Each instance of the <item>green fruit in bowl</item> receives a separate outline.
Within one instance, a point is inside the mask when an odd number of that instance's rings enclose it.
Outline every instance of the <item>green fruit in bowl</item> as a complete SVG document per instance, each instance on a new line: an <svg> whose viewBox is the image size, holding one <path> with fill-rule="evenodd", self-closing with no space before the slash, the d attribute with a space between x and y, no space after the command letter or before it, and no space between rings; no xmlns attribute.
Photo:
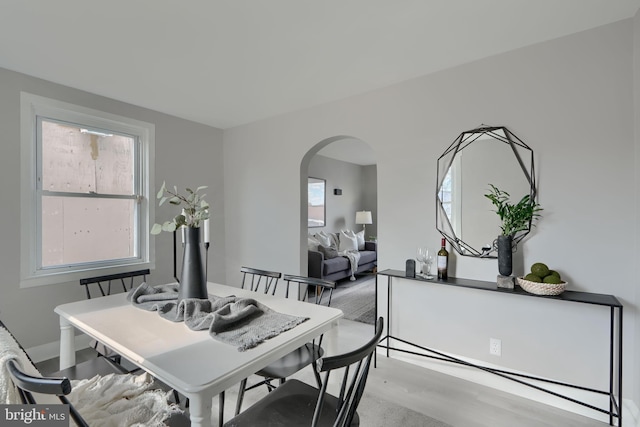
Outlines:
<svg viewBox="0 0 640 427"><path fill-rule="evenodd" d="M543 282L545 283L554 284L558 284L562 283L562 281L559 276L557 276L552 274L544 277Z"/></svg>
<svg viewBox="0 0 640 427"><path fill-rule="evenodd" d="M543 263L537 262L539 263L534 263L531 267L531 273L532 273L541 278L545 277L545 276L549 275L550 271L547 265Z"/></svg>
<svg viewBox="0 0 640 427"><path fill-rule="evenodd" d="M562 279L561 278L560 274L556 271L554 270L550 270L547 276L553 275L557 277L558 279Z"/></svg>
<svg viewBox="0 0 640 427"><path fill-rule="evenodd" d="M542 279L538 276L532 273L525 275L524 280L525 280L538 283L542 282Z"/></svg>

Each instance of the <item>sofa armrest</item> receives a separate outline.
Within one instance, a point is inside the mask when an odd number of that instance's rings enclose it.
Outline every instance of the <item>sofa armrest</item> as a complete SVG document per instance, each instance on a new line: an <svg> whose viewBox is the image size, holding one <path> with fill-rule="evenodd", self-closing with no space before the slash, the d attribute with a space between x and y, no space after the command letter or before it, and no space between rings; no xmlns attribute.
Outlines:
<svg viewBox="0 0 640 427"><path fill-rule="evenodd" d="M377 242L371 241L365 241L365 250L374 251L378 252L377 251Z"/></svg>
<svg viewBox="0 0 640 427"><path fill-rule="evenodd" d="M313 277L322 279L322 269L324 260L324 256L321 252L317 251L308 250L308 273L309 277Z"/></svg>

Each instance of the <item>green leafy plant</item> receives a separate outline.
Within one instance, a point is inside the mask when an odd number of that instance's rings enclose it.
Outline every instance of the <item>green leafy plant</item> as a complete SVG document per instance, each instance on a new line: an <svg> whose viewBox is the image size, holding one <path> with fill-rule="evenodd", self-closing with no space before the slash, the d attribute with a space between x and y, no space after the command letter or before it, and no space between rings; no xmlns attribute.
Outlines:
<svg viewBox="0 0 640 427"><path fill-rule="evenodd" d="M490 193L483 195L488 198L497 208L496 212L499 216L502 223L501 228L503 236L513 236L520 231L527 230L530 224L541 216L539 212L543 210L540 205L531 199L529 194L526 195L515 205L509 202L510 197L509 193L501 190L489 183L491 189Z"/></svg>
<svg viewBox="0 0 640 427"><path fill-rule="evenodd" d="M206 186L200 186L195 191L186 187L186 195L179 194L176 186L171 190L166 187L166 183L164 182L157 194L157 199L159 199L159 206L162 206L167 200L170 204L178 206L183 205L182 212L172 219L161 224L155 223L152 227L151 234L159 234L163 231L172 232L182 226L195 228L199 228L201 223L205 220L209 218L209 204L204 200L205 194L200 194L201 191L207 188Z"/></svg>

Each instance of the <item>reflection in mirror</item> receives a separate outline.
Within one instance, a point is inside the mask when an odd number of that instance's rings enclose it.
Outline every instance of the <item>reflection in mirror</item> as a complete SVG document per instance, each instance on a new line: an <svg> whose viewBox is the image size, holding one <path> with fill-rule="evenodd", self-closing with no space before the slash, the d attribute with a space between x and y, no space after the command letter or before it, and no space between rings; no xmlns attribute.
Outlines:
<svg viewBox="0 0 640 427"><path fill-rule="evenodd" d="M325 180L323 179L308 177L308 228L317 227L325 227L325 202L326 198L325 189Z"/></svg>
<svg viewBox="0 0 640 427"><path fill-rule="evenodd" d="M496 258L496 249L494 242L500 232L500 221L490 201L484 195L490 190L489 183L505 191L517 200L528 193L533 201L536 194L534 172L533 151L516 136L504 127L482 127L461 133L438 159L436 216L437 228L459 254L466 256ZM515 245L530 232L530 227L514 236Z"/></svg>

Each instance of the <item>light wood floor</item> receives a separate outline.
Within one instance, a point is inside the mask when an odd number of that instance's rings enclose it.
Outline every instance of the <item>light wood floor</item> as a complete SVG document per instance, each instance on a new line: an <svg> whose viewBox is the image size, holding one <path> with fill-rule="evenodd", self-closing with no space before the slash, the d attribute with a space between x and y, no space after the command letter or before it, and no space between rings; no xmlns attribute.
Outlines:
<svg viewBox="0 0 640 427"><path fill-rule="evenodd" d="M608 424L507 393L393 359L389 359L378 357L378 367L370 374L367 391L374 392L395 403L450 424L455 427L540 427L544 426L563 427L602 427Z"/></svg>
<svg viewBox="0 0 640 427"><path fill-rule="evenodd" d="M378 357L377 368L371 369L366 390L383 399L424 414L457 427L602 427L608 425L592 419L470 382L394 359L382 357ZM373 332L373 326L351 321L341 321L340 326L325 334L323 346L328 354L340 353L357 346L368 339ZM231 416L235 402L235 390L228 390L224 413ZM38 368L44 373L57 370L57 359L52 359L38 364ZM261 391L253 390L245 396L245 408L261 397ZM79 360L87 356L87 352L78 355ZM362 427L393 427L380 425ZM213 407L217 407L216 398Z"/></svg>

